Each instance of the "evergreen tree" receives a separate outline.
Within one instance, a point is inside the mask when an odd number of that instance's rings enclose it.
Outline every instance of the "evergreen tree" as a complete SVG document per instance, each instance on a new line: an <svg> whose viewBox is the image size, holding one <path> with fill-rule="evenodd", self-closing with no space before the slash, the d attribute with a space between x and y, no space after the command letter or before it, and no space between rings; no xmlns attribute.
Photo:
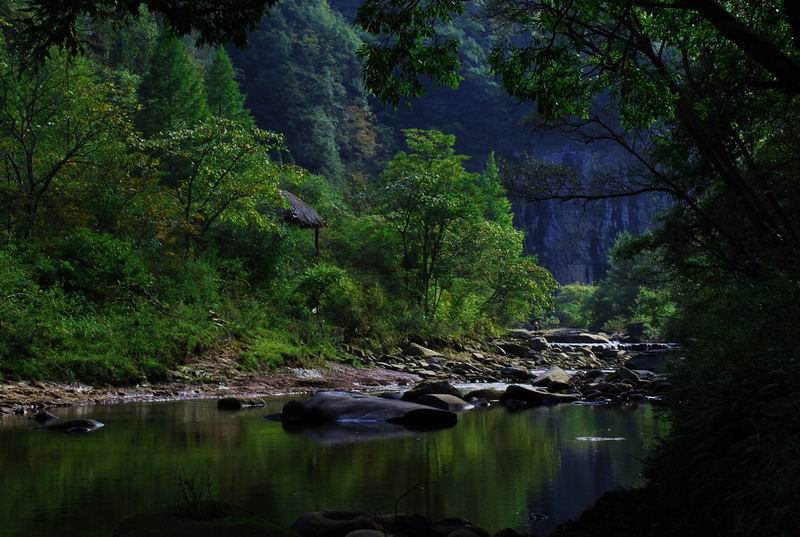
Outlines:
<svg viewBox="0 0 800 537"><path fill-rule="evenodd" d="M490 152L485 169L478 179L478 185L484 205L484 217L488 220L510 226L512 223L513 213L511 209L511 205L507 197L506 190L501 181L498 167L495 158L494 152Z"/></svg>
<svg viewBox="0 0 800 537"><path fill-rule="evenodd" d="M221 45L216 50L206 73L206 90L208 107L212 115L223 119L240 120L251 120L250 116L244 105L245 99L234 77L234 69L229 56Z"/></svg>
<svg viewBox="0 0 800 537"><path fill-rule="evenodd" d="M168 30L163 30L159 37L150 60L149 70L142 83L140 92L144 107L139 116L138 126L147 136L161 131L173 129L180 125L192 126L202 119L208 116L208 108L206 103L204 85L199 68L180 39Z"/></svg>

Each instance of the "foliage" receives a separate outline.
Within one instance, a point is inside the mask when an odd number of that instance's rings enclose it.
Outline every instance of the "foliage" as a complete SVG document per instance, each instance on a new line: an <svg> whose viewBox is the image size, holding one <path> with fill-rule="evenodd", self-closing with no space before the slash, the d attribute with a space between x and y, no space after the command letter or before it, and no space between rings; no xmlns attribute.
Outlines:
<svg viewBox="0 0 800 537"><path fill-rule="evenodd" d="M180 36L195 34L200 44L211 44L232 41L240 47L247 42L247 32L252 29L268 9L275 4L277 0L257 0L244 3L237 0L196 0L189 6L180 0L82 0L67 3L44 0L34 0L26 3L16 16L21 29L19 39L20 50L28 50L35 61L41 61L49 56L53 47L76 54L84 50L80 28L80 22L87 17L97 22L119 23L138 16L143 8L158 14L171 31Z"/></svg>
<svg viewBox="0 0 800 537"><path fill-rule="evenodd" d="M148 73L144 76L140 89L141 100L145 104L138 117L138 126L147 136L181 127L192 127L208 116L209 112L206 100L203 78L200 68L190 55L182 41L168 30L162 30L155 45L150 59Z"/></svg>
<svg viewBox="0 0 800 537"><path fill-rule="evenodd" d="M621 234L617 239L609 254L609 270L606 278L598 283L592 302L592 326L602 326L616 319L612 326L618 330L628 322L641 322L645 324L645 333L651 337L662 338L678 335L678 314L671 283L674 277L664 266L657 252L638 251L636 246L648 238L635 238L627 234Z"/></svg>
<svg viewBox="0 0 800 537"><path fill-rule="evenodd" d="M560 326L589 329L594 323L594 319L592 313L592 305L595 299L596 287L592 285L580 284L572 284L560 286L556 298L555 316L558 320Z"/></svg>
<svg viewBox="0 0 800 537"><path fill-rule="evenodd" d="M276 7L251 36L248 50L232 52L236 66L248 74L242 85L248 97L247 104L258 123L285 133L287 146L295 162L313 173L324 175L340 186L344 184L351 174L374 170L371 160L378 150L377 134L365 93L358 79L358 65L355 55L358 40L353 30L325 1L315 0L307 2L288 2Z"/></svg>
<svg viewBox="0 0 800 537"><path fill-rule="evenodd" d="M251 223L262 230L272 226L272 218L263 212L263 206L278 203L278 187L280 175L286 173L288 169L271 161L270 154L282 148L282 139L280 135L226 119L213 118L194 127L170 131L148 141L143 145L147 150L162 157L168 168L168 184L180 210L176 216L189 241L201 241L217 222L229 222L242 226Z"/></svg>
<svg viewBox="0 0 800 537"><path fill-rule="evenodd" d="M0 188L0 206L4 214L6 227L29 237L41 223L41 211L48 208L50 217L71 218L69 202L73 192L91 185L93 180L109 180L108 170L113 168L115 176L124 180L140 162L126 156L125 148L133 136L132 115L136 100L130 81L123 78L115 80L106 77L85 60L79 59L71 63L66 58L54 57L33 74L29 72L13 57L2 50L0 64L0 164L4 170Z"/></svg>
<svg viewBox="0 0 800 537"><path fill-rule="evenodd" d="M162 379L192 356L218 345L241 351L241 369L318 365L327 359L347 358L339 349L345 341L373 351L388 350L410 335L449 338L496 331L552 307L553 278L532 259L522 256L522 234L512 228L510 207L492 158L482 175L466 171L454 136L435 131L407 131L408 150L398 153L379 181L375 179L385 149L355 72L355 36L325 4L313 3L283 8L264 31L292 49L289 24L305 24L324 39L306 43L307 63L326 67L314 70L301 62L282 73L299 91L280 95L293 138L285 145L281 134L256 128L243 103L224 49L204 50L162 28L145 11L128 21L124 35L114 35L115 24L105 21L93 37L92 55L70 61L56 53L36 70L24 71L17 53L5 49L2 76L7 92L4 118L22 117L5 126L0 147L6 159L2 177L0 263L7 278L0 290L0 374L5 378L36 378L120 384ZM291 191L316 208L326 220L320 257L316 257L312 232L287 226L275 217L280 202L279 187ZM41 175L48 177L32 218L25 191ZM328 177L291 165L293 154L322 159L314 168L329 172ZM32 181L15 179L14 163L33 161ZM299 52L255 47L279 64ZM403 235L396 226L402 213L413 220ZM72 150L63 144L71 138L89 142ZM310 112L305 105L311 94L320 106Z"/></svg>
<svg viewBox="0 0 800 537"><path fill-rule="evenodd" d="M234 69L229 56L224 48L220 46L215 50L210 64L207 69L205 83L208 107L212 115L222 118L239 121L246 121L251 119L244 105L244 98L234 77Z"/></svg>

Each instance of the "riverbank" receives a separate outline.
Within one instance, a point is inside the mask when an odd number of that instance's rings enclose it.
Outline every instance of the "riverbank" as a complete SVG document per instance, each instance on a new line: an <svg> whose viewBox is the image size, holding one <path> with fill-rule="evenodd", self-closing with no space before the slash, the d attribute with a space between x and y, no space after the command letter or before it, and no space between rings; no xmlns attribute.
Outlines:
<svg viewBox="0 0 800 537"><path fill-rule="evenodd" d="M283 367L275 370L249 371L242 367L241 351L235 344L222 345L191 359L168 373L170 381L122 387L68 383L25 381L0 383L0 413L24 413L44 408L96 404L112 404L235 397L258 397L306 393L321 390L374 391L411 386L422 380L441 380L453 383L529 383L551 366L581 372L588 382L595 376L589 372L615 370L625 366L635 370L661 369L673 356L666 345L623 342L603 334L564 330L539 331L511 330L502 338L435 348L427 342L411 343L389 354L377 355L349 346L344 347L358 366L329 361L315 369ZM624 386L605 395L619 396Z"/></svg>

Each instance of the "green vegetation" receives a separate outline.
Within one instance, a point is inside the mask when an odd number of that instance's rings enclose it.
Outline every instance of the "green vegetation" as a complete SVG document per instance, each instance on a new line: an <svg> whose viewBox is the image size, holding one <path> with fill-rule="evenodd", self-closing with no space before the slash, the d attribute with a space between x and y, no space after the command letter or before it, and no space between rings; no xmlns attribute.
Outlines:
<svg viewBox="0 0 800 537"><path fill-rule="evenodd" d="M122 384L167 378L170 369L219 344L239 351L243 369L270 369L284 364L318 365L329 359L353 359L339 350L345 341L377 352L388 350L410 335L447 339L492 332L549 308L554 285L551 275L522 253L522 235L512 228L510 208L493 161L484 174L468 173L454 147L455 137L437 131L407 130L407 147L383 167L379 159L365 164L377 151L365 97L351 76L331 94L330 77L316 78L317 71L307 67L294 71L296 93L269 81L269 88L289 100L316 87L321 95L319 122L279 123L291 127L292 151L281 133L256 128L265 118L248 113L225 48L207 49L156 25L152 16L140 11L121 29L100 20L91 52L76 59L52 49L37 69L26 69L26 59L4 43L0 65L0 263L4 277L0 287L0 376L7 379L53 379ZM342 71L337 52L354 55L355 39L340 17L321 4L288 6L274 18L294 25L309 9L309 24L323 24L336 48L306 46L310 64L329 65L331 76ZM312 231L290 227L279 218L280 188L294 192L317 209L326 220L320 258L315 255ZM298 102L285 101L286 114L306 114ZM329 176L310 173L292 162L308 163ZM124 50L134 42L144 49L137 54ZM276 37L288 40L288 26L277 33ZM270 42L270 54L287 53ZM360 176L344 185L345 172ZM299 141L311 143L306 153Z"/></svg>
<svg viewBox="0 0 800 537"><path fill-rule="evenodd" d="M609 253L609 271L607 277L594 285L573 284L561 286L557 295L554 316L560 326L599 329L609 332L625 333L631 324L641 324L643 334L647 339L680 340L685 336L678 306L676 302L679 292L673 285L674 275L667 270L656 253L639 251L636 246L648 237L636 238L622 233Z"/></svg>
<svg viewBox="0 0 800 537"><path fill-rule="evenodd" d="M546 184L529 184L528 198L591 200L649 193L668 194L674 202L655 231L624 246L633 256L614 252L612 271L595 293L592 319L618 329L626 319L645 321L651 331L669 332L672 318L682 317L689 357L676 370L671 433L650 464L651 494L659 508L648 528L636 528L633 534L790 535L797 532L799 497L795 462L800 456L796 415L798 373L797 306L800 290L796 274L800 251L800 205L797 121L800 100L800 22L796 3L775 1L628 2L495 0L476 7L504 32L490 56L489 64L509 94L537 105L539 117L583 140L613 140L635 158L624 182L612 178L589 185L569 185L564 176L530 173ZM458 84L459 44L445 29L469 8L467 4L435 0L417 3L365 0L356 19L373 38L362 49L368 86L390 103L422 92L424 77L442 86ZM574 293L564 299L572 317L585 323L585 294ZM658 284L642 286L635 279L657 267L663 277Z"/></svg>

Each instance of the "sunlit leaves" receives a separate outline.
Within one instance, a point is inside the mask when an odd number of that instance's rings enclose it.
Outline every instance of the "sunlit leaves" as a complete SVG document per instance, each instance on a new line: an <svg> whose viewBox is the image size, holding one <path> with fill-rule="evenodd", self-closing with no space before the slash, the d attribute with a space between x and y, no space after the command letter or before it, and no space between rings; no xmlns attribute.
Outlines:
<svg viewBox="0 0 800 537"><path fill-rule="evenodd" d="M270 155L283 149L283 138L279 134L261 130L244 123L218 118L212 118L193 127L170 131L142 144L148 151L161 157L166 180L180 208L177 218L188 236L198 240L217 222L229 222L240 225L251 224L264 229L273 225L272 212L279 203L278 183L283 174L299 173L296 169L273 162Z"/></svg>

